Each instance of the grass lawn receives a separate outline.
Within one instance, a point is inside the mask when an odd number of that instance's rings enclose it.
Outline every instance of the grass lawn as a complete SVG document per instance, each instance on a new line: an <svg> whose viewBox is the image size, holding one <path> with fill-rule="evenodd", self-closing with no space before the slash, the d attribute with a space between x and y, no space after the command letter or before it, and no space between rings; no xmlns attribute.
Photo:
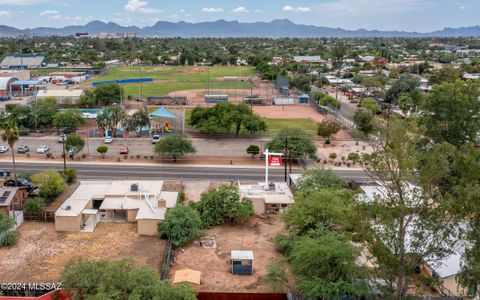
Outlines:
<svg viewBox="0 0 480 300"><path fill-rule="evenodd" d="M273 136L277 134L281 129L285 127L296 128L301 128L305 130L312 135L316 136L317 132L317 127L316 123L309 119L270 119L265 119L267 125L268 131L268 135Z"/></svg>

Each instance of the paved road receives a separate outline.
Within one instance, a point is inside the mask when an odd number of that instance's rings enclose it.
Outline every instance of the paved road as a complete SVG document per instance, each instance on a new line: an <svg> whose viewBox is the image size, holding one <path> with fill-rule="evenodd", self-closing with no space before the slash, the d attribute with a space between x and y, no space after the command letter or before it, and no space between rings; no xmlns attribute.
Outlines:
<svg viewBox="0 0 480 300"><path fill-rule="evenodd" d="M68 167L72 168L76 168L80 179L147 179L149 178L177 180L220 180L264 181L264 169L247 167L246 168L191 166L182 166L160 165L154 166L118 165L98 165L88 164L68 163ZM49 168L62 169L63 165L60 163L17 163L17 172L38 172ZM348 181L364 181L368 179L365 173L361 170L335 170L339 175ZM284 181L284 168L270 168L270 180L275 181ZM1 162L0 169L12 169L11 163Z"/></svg>

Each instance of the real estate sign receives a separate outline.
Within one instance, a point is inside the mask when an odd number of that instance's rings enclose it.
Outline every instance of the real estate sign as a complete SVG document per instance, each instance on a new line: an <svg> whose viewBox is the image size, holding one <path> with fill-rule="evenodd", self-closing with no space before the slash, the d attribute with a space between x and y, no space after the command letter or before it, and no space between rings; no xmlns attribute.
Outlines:
<svg viewBox="0 0 480 300"><path fill-rule="evenodd" d="M279 167L282 166L282 157L280 156L270 156L269 159L269 166L275 167Z"/></svg>

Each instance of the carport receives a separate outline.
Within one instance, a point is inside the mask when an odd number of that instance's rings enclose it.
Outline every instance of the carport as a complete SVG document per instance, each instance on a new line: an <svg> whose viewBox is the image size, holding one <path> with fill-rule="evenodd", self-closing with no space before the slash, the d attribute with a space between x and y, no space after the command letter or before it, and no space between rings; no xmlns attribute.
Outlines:
<svg viewBox="0 0 480 300"><path fill-rule="evenodd" d="M81 232L93 232L99 220L98 219L98 210L96 209L84 209L82 212L82 217L83 223L81 228Z"/></svg>

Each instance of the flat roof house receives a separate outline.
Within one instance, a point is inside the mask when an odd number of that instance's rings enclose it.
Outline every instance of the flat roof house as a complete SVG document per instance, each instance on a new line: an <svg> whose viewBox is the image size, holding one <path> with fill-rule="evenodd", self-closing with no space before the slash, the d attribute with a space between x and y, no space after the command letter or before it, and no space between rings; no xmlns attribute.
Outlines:
<svg viewBox="0 0 480 300"><path fill-rule="evenodd" d="M16 187L2 187L0 190L0 211L5 213L7 216L12 211L20 210L28 196L28 192L26 188Z"/></svg>
<svg viewBox="0 0 480 300"><path fill-rule="evenodd" d="M271 183L268 189L265 189L265 183L251 184L239 184L239 189L242 199L249 199L252 203L256 214L259 215L265 213L276 213L282 211L290 206L294 203L293 195L288 185L284 182L278 183Z"/></svg>
<svg viewBox="0 0 480 300"><path fill-rule="evenodd" d="M138 181L133 181L82 181L71 197L67 199L55 213L55 227L57 231L74 231L93 232L98 222L132 222L137 223L137 232L141 235L157 235L157 224L164 220L167 209L174 207L177 203L178 197L178 192L172 192L162 191L163 185L163 181L146 180Z"/></svg>

